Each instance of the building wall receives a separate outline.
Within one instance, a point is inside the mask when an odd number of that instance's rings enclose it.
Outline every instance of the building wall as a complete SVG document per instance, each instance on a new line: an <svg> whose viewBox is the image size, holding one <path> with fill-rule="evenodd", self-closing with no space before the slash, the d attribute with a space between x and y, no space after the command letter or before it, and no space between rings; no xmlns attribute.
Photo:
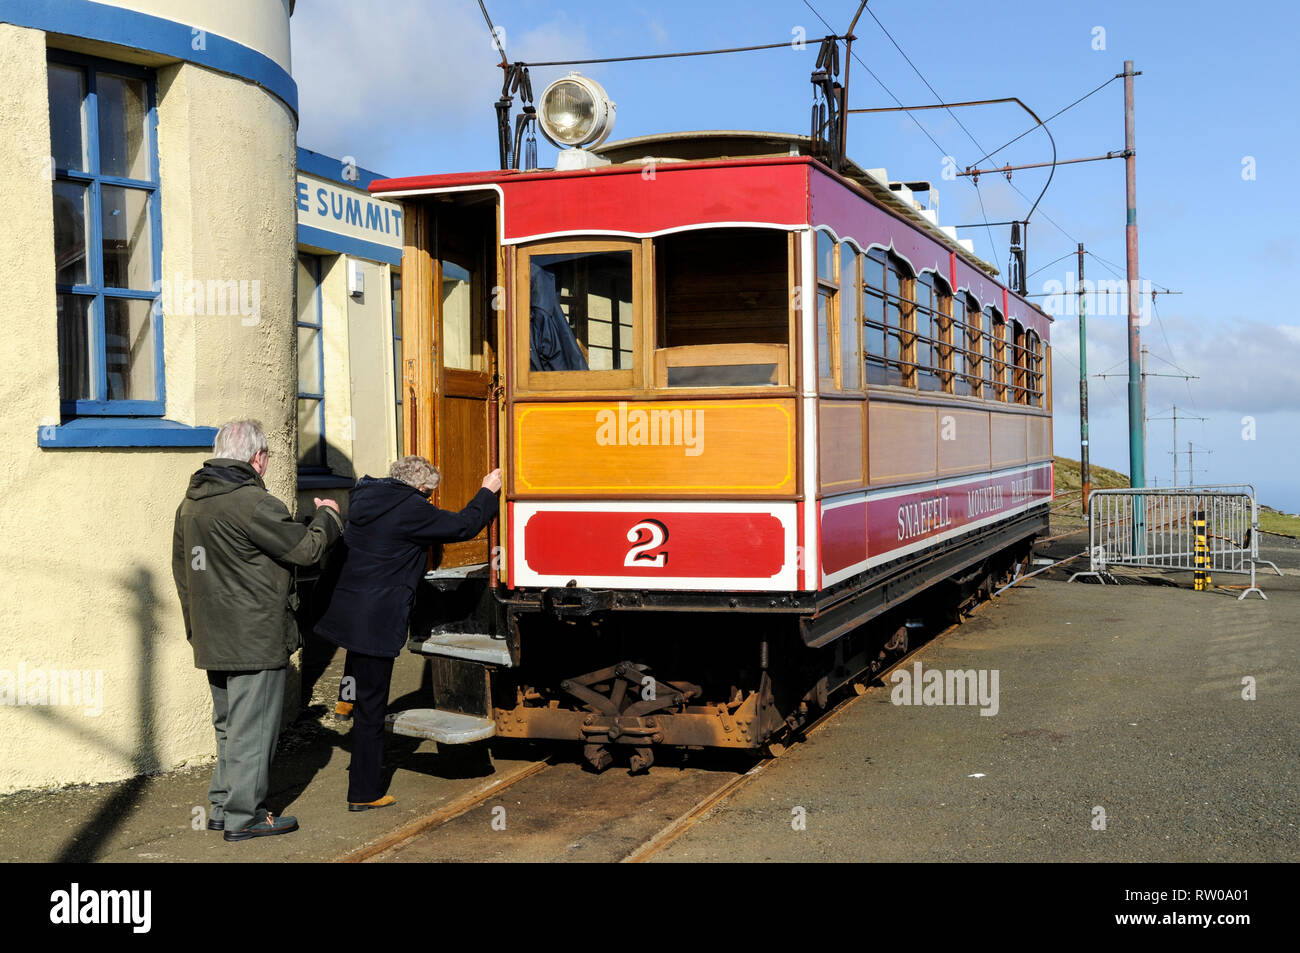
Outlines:
<svg viewBox="0 0 1300 953"><path fill-rule="evenodd" d="M204 448L41 448L37 430L59 423L53 208L46 158L50 141L44 32L0 23L0 167L7 171L0 197L0 257L7 265L7 373L0 376L0 443L0 578L4 585L0 618L0 695L12 693L0 702L0 793L54 784L115 780L213 755L209 691L186 642L170 569L173 516L191 473L211 454ZM232 417L257 416L267 427L272 455L267 488L294 506L296 369L293 297L296 222L294 201L295 116L286 102L259 85L183 61L157 70L163 281L245 280L259 283L258 314L163 314L167 420L213 427ZM53 671L87 673L102 686L99 705L15 704L14 685L37 686ZM60 37L58 45L76 48L78 41Z"/></svg>

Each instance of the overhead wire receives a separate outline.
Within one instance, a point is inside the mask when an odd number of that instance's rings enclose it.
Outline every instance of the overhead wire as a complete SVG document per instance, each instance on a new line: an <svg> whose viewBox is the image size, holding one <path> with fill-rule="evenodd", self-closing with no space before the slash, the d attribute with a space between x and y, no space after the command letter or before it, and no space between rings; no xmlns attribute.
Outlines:
<svg viewBox="0 0 1300 953"><path fill-rule="evenodd" d="M528 67L544 67L585 65L652 60L749 52L782 48L793 48L791 41L783 41L778 43L706 50L613 57L558 61L536 62L527 62Z"/></svg>

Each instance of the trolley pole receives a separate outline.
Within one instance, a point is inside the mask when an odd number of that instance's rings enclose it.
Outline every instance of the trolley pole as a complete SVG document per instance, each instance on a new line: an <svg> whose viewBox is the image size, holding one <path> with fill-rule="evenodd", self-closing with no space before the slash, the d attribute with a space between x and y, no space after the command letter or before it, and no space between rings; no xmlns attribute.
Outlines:
<svg viewBox="0 0 1300 953"><path fill-rule="evenodd" d="M1134 92L1134 64L1132 60L1124 62L1125 152L1126 184L1126 242L1129 372L1128 392L1130 463L1130 485L1134 488L1145 488L1144 425L1142 400L1141 353L1139 311L1140 301L1138 259ZM1134 511L1134 552L1145 552L1145 520L1144 509L1139 498Z"/></svg>
<svg viewBox="0 0 1300 953"><path fill-rule="evenodd" d="M1082 490L1082 513L1087 516L1091 489L1089 453L1089 418L1086 349L1086 298L1084 288L1084 247L1082 243L1077 244L1079 343L1080 397L1081 482Z"/></svg>

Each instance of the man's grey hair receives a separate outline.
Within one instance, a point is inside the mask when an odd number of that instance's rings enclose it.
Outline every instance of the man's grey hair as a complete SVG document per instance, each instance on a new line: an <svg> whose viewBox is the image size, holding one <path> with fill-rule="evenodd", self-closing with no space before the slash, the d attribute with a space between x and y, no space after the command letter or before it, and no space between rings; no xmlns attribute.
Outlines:
<svg viewBox="0 0 1300 953"><path fill-rule="evenodd" d="M257 453L268 449L267 441L261 422L256 420L232 420L222 425L214 441L213 450L214 457L246 462L251 461Z"/></svg>
<svg viewBox="0 0 1300 953"><path fill-rule="evenodd" d="M405 483L420 490L433 490L440 484L440 472L437 467L433 466L427 458L415 455L408 455L391 464L389 476Z"/></svg>

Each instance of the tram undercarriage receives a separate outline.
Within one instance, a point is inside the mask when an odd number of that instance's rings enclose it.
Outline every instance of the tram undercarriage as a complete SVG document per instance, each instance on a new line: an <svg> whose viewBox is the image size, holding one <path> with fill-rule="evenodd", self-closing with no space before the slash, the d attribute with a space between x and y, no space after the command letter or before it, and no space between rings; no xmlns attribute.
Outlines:
<svg viewBox="0 0 1300 953"><path fill-rule="evenodd" d="M599 771L614 763L614 752L627 753L632 771L649 769L657 747L764 749L777 751L829 705L835 692L857 679L878 676L921 641L957 621L1025 566L1035 535L1046 530L1046 513L1039 511L990 527L946 550L931 551L821 593L789 595L763 594L764 607L738 607L731 593L640 593L633 599L593 590L568 589L557 600L551 591L507 591L497 600L484 588L476 599L462 590L424 605L410 650L432 658L435 707L484 719L499 737L581 742L589 765ZM443 655L452 632L495 641L501 664ZM448 613L472 604L471 617L447 623Z"/></svg>

